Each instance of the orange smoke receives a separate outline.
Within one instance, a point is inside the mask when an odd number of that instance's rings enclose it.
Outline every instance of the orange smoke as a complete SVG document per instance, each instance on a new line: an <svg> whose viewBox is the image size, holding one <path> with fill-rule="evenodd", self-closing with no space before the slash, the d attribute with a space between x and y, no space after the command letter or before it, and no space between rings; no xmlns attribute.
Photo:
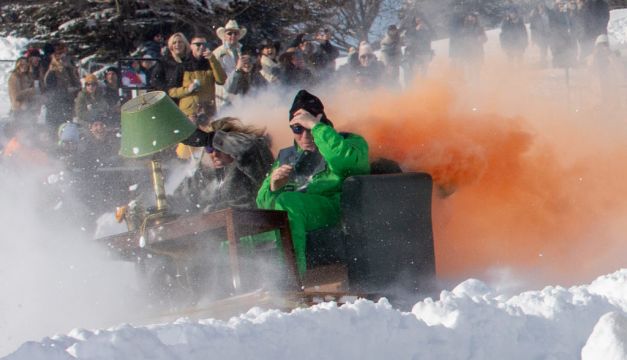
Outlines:
<svg viewBox="0 0 627 360"><path fill-rule="evenodd" d="M362 134L368 139L372 158L385 157L398 161L406 171L422 171L430 173L434 180L433 220L438 274L449 277L478 275L494 267L513 267L522 272L531 272L548 280L573 281L586 280L627 265L627 241L622 240L627 231L627 202L621 198L627 194L627 136L619 136L617 130L625 130L623 124L611 123L589 104L576 104L587 108L574 111L575 105L565 103L562 82L541 83L547 74L529 70L513 72L495 66L489 74L483 73L480 86L468 86L447 75L424 81L408 91L343 92L336 94L321 94L329 115L338 128Z"/></svg>

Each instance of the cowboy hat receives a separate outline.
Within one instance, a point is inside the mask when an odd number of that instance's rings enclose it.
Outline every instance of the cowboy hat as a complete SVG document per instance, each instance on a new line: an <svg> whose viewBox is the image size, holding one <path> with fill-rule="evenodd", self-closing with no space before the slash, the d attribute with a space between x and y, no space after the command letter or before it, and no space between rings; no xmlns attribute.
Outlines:
<svg viewBox="0 0 627 360"><path fill-rule="evenodd" d="M235 30L239 32L240 34L239 39L241 39L246 35L247 29L244 27L240 27L236 21L234 20L229 20L225 26L223 27L219 27L216 32L218 37L222 40L226 39L225 38L225 33L229 30Z"/></svg>

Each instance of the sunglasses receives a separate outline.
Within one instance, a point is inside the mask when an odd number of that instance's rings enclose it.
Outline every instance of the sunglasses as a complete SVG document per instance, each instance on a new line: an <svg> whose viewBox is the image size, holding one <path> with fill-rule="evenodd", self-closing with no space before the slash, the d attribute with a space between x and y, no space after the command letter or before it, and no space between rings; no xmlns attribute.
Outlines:
<svg viewBox="0 0 627 360"><path fill-rule="evenodd" d="M240 32L232 31L228 31L227 30L226 35L231 36L238 35L239 33Z"/></svg>
<svg viewBox="0 0 627 360"><path fill-rule="evenodd" d="M97 84L92 82L88 83L85 83L85 86L97 86Z"/></svg>
<svg viewBox="0 0 627 360"><path fill-rule="evenodd" d="M296 134L301 134L307 129L302 126L303 125L296 124L294 125L290 125L290 127L293 133Z"/></svg>
<svg viewBox="0 0 627 360"><path fill-rule="evenodd" d="M197 42L193 43L194 46L201 47L206 47L207 45L206 43L202 42Z"/></svg>

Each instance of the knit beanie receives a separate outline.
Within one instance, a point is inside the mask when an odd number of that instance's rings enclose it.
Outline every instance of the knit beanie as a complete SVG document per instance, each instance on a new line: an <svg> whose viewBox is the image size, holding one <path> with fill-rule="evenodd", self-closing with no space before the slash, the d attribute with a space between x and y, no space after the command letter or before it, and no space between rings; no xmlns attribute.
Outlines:
<svg viewBox="0 0 627 360"><path fill-rule="evenodd" d="M315 116L322 114L321 122L332 126L331 122L326 116L324 112L324 106L319 98L305 90L300 90L296 95L294 99L293 103L289 111L289 120L293 119L294 115L299 109L303 109Z"/></svg>

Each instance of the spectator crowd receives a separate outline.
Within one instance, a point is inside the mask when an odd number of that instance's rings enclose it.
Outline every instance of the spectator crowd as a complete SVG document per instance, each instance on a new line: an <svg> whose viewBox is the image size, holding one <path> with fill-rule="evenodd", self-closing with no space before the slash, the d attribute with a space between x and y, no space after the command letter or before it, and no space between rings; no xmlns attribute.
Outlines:
<svg viewBox="0 0 627 360"><path fill-rule="evenodd" d="M178 31L166 37L160 33L153 34L128 58L94 73L80 74L63 42L47 44L41 48L29 48L16 62L8 82L11 105L11 121L4 126L5 142L2 154L3 164L39 161L48 157L60 159L67 168L78 171L89 185L83 190L93 207L101 211L116 204L102 202L111 191L104 170L129 164L118 156L121 104L141 91L161 90L173 99L183 113L211 139L198 146L180 145L166 156L196 163L196 172L175 191L172 201L187 212L215 210L229 206L255 207L255 196L273 162L268 139L263 130L248 127L236 118L216 118L217 114L237 103L237 99L249 96L262 90L293 93L298 89L310 89L337 82L360 88L385 87L398 88L426 75L434 55L431 44L436 35L424 15L411 15L399 24L389 25L383 38L377 43L362 42L348 50L346 63L338 67L336 63L341 51L333 42L333 32L325 28L313 33L300 33L286 46L273 39L262 39L255 48L243 49L241 41L249 31L233 19L216 30L215 35L222 43L212 50L209 33L184 34ZM601 79L612 78L606 72L616 55L610 51L606 33L609 14L606 0L558 1L551 8L542 0L527 15L514 5L507 10L501 26L500 44L508 59L515 65L520 65L530 44L539 48L541 66L551 65L561 68L575 67L590 62ZM476 12L465 12L451 17L449 56L453 65L462 69L471 78L479 73L483 62L486 33ZM291 127L295 135L301 136L302 131L323 134L311 117L307 117L309 129ZM274 181L267 180L262 189L264 198L275 196Z"/></svg>

